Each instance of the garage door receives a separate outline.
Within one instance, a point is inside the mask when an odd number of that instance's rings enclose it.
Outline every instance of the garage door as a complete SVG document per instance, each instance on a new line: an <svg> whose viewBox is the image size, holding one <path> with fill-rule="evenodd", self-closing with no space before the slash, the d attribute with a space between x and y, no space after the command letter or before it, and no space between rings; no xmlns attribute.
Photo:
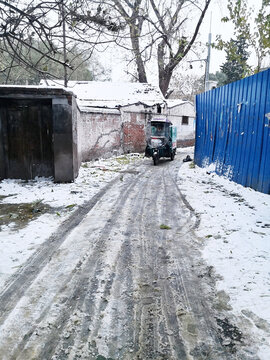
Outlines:
<svg viewBox="0 0 270 360"><path fill-rule="evenodd" d="M1 177L9 178L33 179L37 176L46 176L44 177L54 176L53 157L52 130L52 107L51 100L29 100L13 99L15 100L0 99L0 129L2 141L2 147L0 150L0 156L3 160L1 172Z"/></svg>

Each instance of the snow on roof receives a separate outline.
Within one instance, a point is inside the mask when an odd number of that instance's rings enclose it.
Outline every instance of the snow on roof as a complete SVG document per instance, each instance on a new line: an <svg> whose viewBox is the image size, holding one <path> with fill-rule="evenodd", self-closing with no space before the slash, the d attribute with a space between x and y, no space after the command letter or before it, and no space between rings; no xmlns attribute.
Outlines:
<svg viewBox="0 0 270 360"><path fill-rule="evenodd" d="M44 84L40 85L10 85L12 84L4 85L0 84L0 90L1 94L7 90L15 90L14 92L18 89L19 89L21 93L25 93L25 91L35 91L42 90L43 93L45 89L51 90L53 92L59 92L57 91L66 92L70 92L70 90L59 85L53 86L44 86Z"/></svg>
<svg viewBox="0 0 270 360"><path fill-rule="evenodd" d="M142 103L149 106L166 102L159 88L147 83L107 82L91 81L69 81L66 90L71 91L76 95L79 108L98 107L115 108L119 106L132 105L130 104ZM64 85L63 80L41 80L40 86L54 86L58 87Z"/></svg>
<svg viewBox="0 0 270 360"><path fill-rule="evenodd" d="M187 104L192 104L190 105L194 106L193 103L187 100L175 99L166 99L166 101L168 108L172 108L176 106L180 106L189 103Z"/></svg>

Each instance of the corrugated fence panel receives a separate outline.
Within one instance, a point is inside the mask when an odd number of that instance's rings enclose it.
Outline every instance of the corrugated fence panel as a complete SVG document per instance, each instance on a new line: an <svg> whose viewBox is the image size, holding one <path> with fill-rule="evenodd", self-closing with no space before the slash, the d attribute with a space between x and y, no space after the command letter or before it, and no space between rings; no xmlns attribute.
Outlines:
<svg viewBox="0 0 270 360"><path fill-rule="evenodd" d="M269 154L270 150L270 72L269 70L268 77L266 95L266 100L263 119L263 127L262 148L262 152L259 173L259 182L258 186L262 192L270 194L270 158Z"/></svg>
<svg viewBox="0 0 270 360"><path fill-rule="evenodd" d="M234 137L232 136L233 124L234 109L231 104L232 104L232 100L233 98L237 99L237 97L239 89L237 86L231 86L233 87L228 87L228 92L226 105L227 113L227 119L226 140L226 145L223 151L224 157L223 161L222 174L229 176L227 177L231 177L231 166L233 154L232 147L233 147Z"/></svg>
<svg viewBox="0 0 270 360"><path fill-rule="evenodd" d="M262 192L270 194L270 77L270 69L252 76L216 89L200 94L196 96L196 128L195 161L197 165L204 167L212 163L215 163L215 170L218 174L226 176L236 182Z"/></svg>
<svg viewBox="0 0 270 360"><path fill-rule="evenodd" d="M266 94L267 77L264 76L268 73L263 72L258 74L257 88L255 101L253 121L254 121L254 125L253 130L251 134L252 141L251 142L251 160L249 163L249 175L247 181L247 186L258 188L258 176L254 176L254 174L259 174L261 154L261 141L263 137L263 121L259 121L259 119L264 117L265 104L266 98L265 94Z"/></svg>
<svg viewBox="0 0 270 360"><path fill-rule="evenodd" d="M203 112L203 100L202 95L204 94L200 94L196 96L196 120L195 137L197 140L195 143L195 153L197 157L197 159L195 160L198 164L202 164L203 150L203 129L204 125Z"/></svg>
<svg viewBox="0 0 270 360"><path fill-rule="evenodd" d="M252 119L251 115L253 108L253 93L252 95L253 90L256 85L256 82L253 82L251 77L245 78L247 85L247 94L246 99L241 100L246 104L239 112L243 111L243 124L240 135L242 141L241 142L240 152L241 156L240 159L239 182L241 184L244 186L246 185L247 171L247 167L249 159L250 151L248 144L249 142L249 128L252 128L253 125L251 119ZM242 80L243 84L246 82Z"/></svg>

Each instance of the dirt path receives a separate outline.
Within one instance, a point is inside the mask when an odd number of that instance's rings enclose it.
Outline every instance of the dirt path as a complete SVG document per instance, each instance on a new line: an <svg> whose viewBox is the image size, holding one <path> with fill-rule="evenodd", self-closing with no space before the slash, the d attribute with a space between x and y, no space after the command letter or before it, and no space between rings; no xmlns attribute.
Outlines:
<svg viewBox="0 0 270 360"><path fill-rule="evenodd" d="M149 159L136 169L124 173L75 214L71 221L65 223L54 236L48 240L12 280L0 297L0 360L15 359L27 360L36 359L86 359L90 360L115 359L204 359L211 360L234 359L256 359L253 350L245 344L251 340L232 324L226 313L226 307L216 298L213 270L206 267L200 257L200 240L196 238L193 232L198 220L181 195L175 181L182 159L178 158L173 162L165 161L154 167Z"/></svg>

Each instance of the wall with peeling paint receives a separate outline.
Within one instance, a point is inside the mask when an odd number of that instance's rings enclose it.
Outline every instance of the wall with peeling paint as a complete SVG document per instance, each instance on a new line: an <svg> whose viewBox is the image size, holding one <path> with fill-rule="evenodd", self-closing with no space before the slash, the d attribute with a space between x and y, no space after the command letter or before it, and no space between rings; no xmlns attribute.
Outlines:
<svg viewBox="0 0 270 360"><path fill-rule="evenodd" d="M122 136L121 131L122 130L121 123L122 123L120 111L116 109L112 110L97 109L93 108L91 111L85 112L80 112L79 117L80 119L78 123L78 149L80 162L83 161L87 161L101 157L108 157L115 153L121 152L121 140Z"/></svg>
<svg viewBox="0 0 270 360"><path fill-rule="evenodd" d="M218 174L223 175L236 182L264 193L270 194L270 80L270 69L241 80L213 90L200 94L196 96L196 129L195 160L196 164L203 167L213 163L215 164L215 170Z"/></svg>
<svg viewBox="0 0 270 360"><path fill-rule="evenodd" d="M146 135L145 130L147 122L157 113L157 106L149 106L139 103L130 105L123 106L118 109L100 108L90 108L86 111L79 111L78 118L78 152L79 164L83 161L87 161L101 157L108 157L114 154L118 154L134 152L144 152L146 144ZM165 111L163 108L161 111Z"/></svg>

